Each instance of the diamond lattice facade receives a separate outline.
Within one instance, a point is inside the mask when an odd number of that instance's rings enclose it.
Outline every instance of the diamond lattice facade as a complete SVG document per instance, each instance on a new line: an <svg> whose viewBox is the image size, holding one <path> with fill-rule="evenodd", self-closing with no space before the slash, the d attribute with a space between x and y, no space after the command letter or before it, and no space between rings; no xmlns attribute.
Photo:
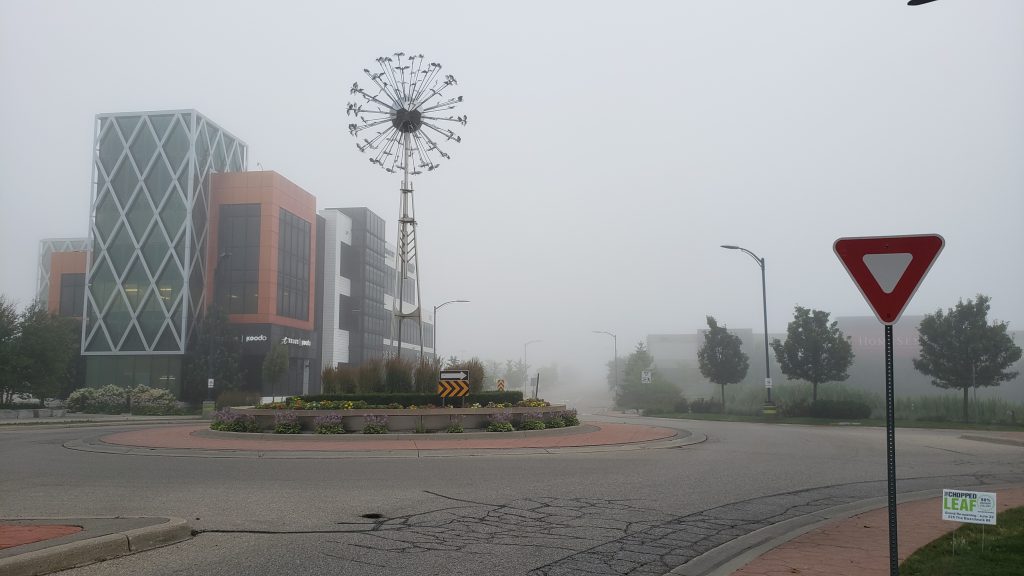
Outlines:
<svg viewBox="0 0 1024 576"><path fill-rule="evenodd" d="M50 286L51 258L54 253L81 252L88 250L89 243L88 238L50 238L41 240L39 244L39 257L37 269L37 287L36 298L44 302L49 299Z"/></svg>
<svg viewBox="0 0 1024 576"><path fill-rule="evenodd" d="M90 228L91 255L88 268L82 353L89 356L115 355L182 355L204 301L206 285L210 173L246 170L247 152L245 144L194 110L137 113L103 114L96 117L94 160L94 182ZM136 360L131 366L121 366L89 373L143 371L153 381L179 377L158 372L180 372L180 366L155 370Z"/></svg>

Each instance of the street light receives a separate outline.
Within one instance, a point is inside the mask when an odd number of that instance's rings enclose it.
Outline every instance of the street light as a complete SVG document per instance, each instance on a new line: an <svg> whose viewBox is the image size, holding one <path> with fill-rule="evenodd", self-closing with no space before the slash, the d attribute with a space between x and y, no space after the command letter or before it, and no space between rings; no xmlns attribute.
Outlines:
<svg viewBox="0 0 1024 576"><path fill-rule="evenodd" d="M435 306L433 308L433 322L434 320L433 329L433 345L435 357L440 363L440 356L438 355L437 340L437 314L438 310L448 304L455 303L467 303L471 301L467 300L463 300L451 300Z"/></svg>
<svg viewBox="0 0 1024 576"><path fill-rule="evenodd" d="M617 335L606 331L602 331L594 330L593 333L602 334L608 335L613 338L614 355L614 362L615 384L617 390L619 386L618 354L617 353Z"/></svg>
<svg viewBox="0 0 1024 576"><path fill-rule="evenodd" d="M527 393L529 380L527 352L529 344L540 343L544 341L536 338L535 340L531 340L524 343L523 348L524 349L523 356L524 369L526 373L526 378L523 384L524 394Z"/></svg>
<svg viewBox="0 0 1024 576"><path fill-rule="evenodd" d="M209 342L209 348L207 362L207 373L208 377L207 382L207 402L213 402L213 397L214 374L213 370L214 350L214 337L210 329L211 320L213 315L212 313L218 305L216 296L222 292L219 280L220 268L221 263L226 259L233 255L229 252L224 252L219 254L217 261L214 268L213 288L210 295L210 304L206 310L205 329Z"/></svg>
<svg viewBox="0 0 1024 576"><path fill-rule="evenodd" d="M721 245L722 248L733 250L740 250L752 257L758 264L761 270L764 329L765 368L766 374L765 381L766 395L766 413L774 413L774 406L771 393L772 391L770 369L767 317L766 288L765 273L765 259L758 256L748 249L733 245Z"/></svg>

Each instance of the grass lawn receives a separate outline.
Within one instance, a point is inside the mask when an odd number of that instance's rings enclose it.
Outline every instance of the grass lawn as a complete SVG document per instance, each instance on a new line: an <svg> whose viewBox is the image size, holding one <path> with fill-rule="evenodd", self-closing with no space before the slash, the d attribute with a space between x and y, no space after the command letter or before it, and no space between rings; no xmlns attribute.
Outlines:
<svg viewBox="0 0 1024 576"><path fill-rule="evenodd" d="M651 416L659 417L681 419L721 421L785 424L824 425L855 425L871 427L885 427L884 419L845 420L807 417L757 416L730 414L708 413L697 414L693 413L681 414L656 414ZM897 428L961 429L968 430L1011 431L1024 432L1024 425L1013 426L995 425L955 422L935 422L915 420L896 420Z"/></svg>
<svg viewBox="0 0 1024 576"><path fill-rule="evenodd" d="M983 527L979 525L964 525L951 534L945 535L917 551L900 565L900 575L906 576L1020 576L1024 571L1024 506L998 513L997 526L984 526L984 550L982 544Z"/></svg>

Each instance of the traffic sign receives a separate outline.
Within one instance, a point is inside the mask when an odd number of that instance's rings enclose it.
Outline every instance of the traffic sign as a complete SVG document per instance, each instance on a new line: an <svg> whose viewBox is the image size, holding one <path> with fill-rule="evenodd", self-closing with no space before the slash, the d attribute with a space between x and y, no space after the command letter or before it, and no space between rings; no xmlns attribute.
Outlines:
<svg viewBox="0 0 1024 576"><path fill-rule="evenodd" d="M500 391L505 391L505 388L506 384L504 379L501 379L497 380L497 389Z"/></svg>
<svg viewBox="0 0 1024 576"><path fill-rule="evenodd" d="M920 284L944 246L944 239L938 234L901 236L841 238L835 241L833 249L882 324L891 325L896 323Z"/></svg>
<svg viewBox="0 0 1024 576"><path fill-rule="evenodd" d="M641 384L652 384L652 372L649 370L643 370L641 374Z"/></svg>
<svg viewBox="0 0 1024 576"><path fill-rule="evenodd" d="M214 379L212 378L208 378L208 387L209 389L213 389L214 387Z"/></svg>
<svg viewBox="0 0 1024 576"><path fill-rule="evenodd" d="M462 370L442 370L439 372L438 391L438 395L443 398L454 397L460 397L468 395L469 389L469 385L468 381L469 375L468 371Z"/></svg>

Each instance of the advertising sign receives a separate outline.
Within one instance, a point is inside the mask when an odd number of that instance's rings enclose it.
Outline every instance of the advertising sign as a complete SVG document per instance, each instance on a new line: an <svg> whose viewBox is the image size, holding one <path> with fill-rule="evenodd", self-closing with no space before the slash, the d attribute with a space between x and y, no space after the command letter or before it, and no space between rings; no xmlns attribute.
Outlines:
<svg viewBox="0 0 1024 576"><path fill-rule="evenodd" d="M942 496L942 519L952 521L976 524L996 525L996 493L979 492L944 489Z"/></svg>

